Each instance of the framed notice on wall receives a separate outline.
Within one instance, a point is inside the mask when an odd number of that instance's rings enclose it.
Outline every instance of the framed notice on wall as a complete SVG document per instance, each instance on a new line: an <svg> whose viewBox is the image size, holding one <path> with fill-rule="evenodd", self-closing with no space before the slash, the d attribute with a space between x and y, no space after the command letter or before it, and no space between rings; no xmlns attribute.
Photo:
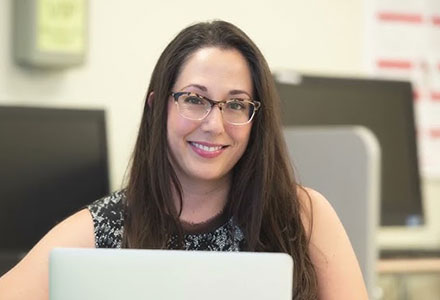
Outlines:
<svg viewBox="0 0 440 300"><path fill-rule="evenodd" d="M84 61L87 45L87 31L88 9L87 0L13 0L14 8L14 55L18 63L30 66L44 68L61 68L70 66L80 64Z"/></svg>
<svg viewBox="0 0 440 300"><path fill-rule="evenodd" d="M365 0L366 12L365 18L366 30L365 57L366 67L371 75L384 78L407 80L412 83L417 131L419 159L422 175L429 178L440 178L440 0Z"/></svg>

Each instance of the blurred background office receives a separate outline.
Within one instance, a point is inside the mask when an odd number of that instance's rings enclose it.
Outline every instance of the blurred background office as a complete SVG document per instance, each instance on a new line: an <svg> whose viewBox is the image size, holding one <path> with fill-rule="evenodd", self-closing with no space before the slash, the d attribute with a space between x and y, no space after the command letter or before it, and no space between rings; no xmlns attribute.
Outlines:
<svg viewBox="0 0 440 300"><path fill-rule="evenodd" d="M232 22L244 30L260 47L277 79L287 84L299 84L308 77L353 79L357 80L388 79L411 82L415 125L417 136L418 162L415 175L420 177L420 217L410 218L403 224L390 224L377 228L377 248L385 253L374 268L380 273L375 297L386 299L440 299L440 263L435 259L440 257L440 56L440 4L437 0L374 1L370 0L261 1L257 0L233 1L229 0L209 2L196 0L182 1L166 1L26 0L0 0L0 107L29 107L89 110L99 114L104 111L106 132L99 135L106 146L101 158L105 165L102 169L109 177L102 183L102 191L119 189L122 185L140 120L145 93L154 64L164 47L177 32L191 23L217 18ZM72 44L57 43L56 39L38 31L52 27L62 26L62 36L72 35ZM70 23L51 19L51 13L54 18L64 14ZM1 215L11 205L3 205ZM0 153L5 144L0 139ZM12 200L0 197L0 201L7 202ZM2 241L0 248L9 249ZM36 47L31 41L40 39ZM102 117L98 115L99 122L104 122Z"/></svg>

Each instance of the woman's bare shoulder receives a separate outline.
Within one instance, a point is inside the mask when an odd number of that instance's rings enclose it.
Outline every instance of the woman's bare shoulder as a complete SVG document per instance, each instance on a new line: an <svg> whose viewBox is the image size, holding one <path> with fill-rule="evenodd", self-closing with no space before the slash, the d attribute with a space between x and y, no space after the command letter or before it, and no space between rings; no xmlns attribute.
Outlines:
<svg viewBox="0 0 440 300"><path fill-rule="evenodd" d="M322 194L312 189L299 186L297 192L302 211L302 220L307 233L310 239L309 248L309 252L317 274L319 290L319 299L367 299L368 297L360 268L357 259L345 230L337 214L327 199Z"/></svg>
<svg viewBox="0 0 440 300"><path fill-rule="evenodd" d="M311 228L310 234L319 234L318 230L322 230L329 227L326 226L331 224L335 226L340 230L345 231L333 207L327 199L319 192L313 189L306 187L302 186L298 186L297 191L302 217L302 221L306 228ZM324 225L324 228L320 227Z"/></svg>
<svg viewBox="0 0 440 300"><path fill-rule="evenodd" d="M93 221L90 213L87 209L83 209L64 220L49 231L31 250L13 269L0 278L0 294L5 296L5 299L48 299L48 278L49 254L52 249L58 247L67 247L92 248L95 246Z"/></svg>
<svg viewBox="0 0 440 300"><path fill-rule="evenodd" d="M331 206L327 200L323 195L316 191L310 188L304 186L298 185L297 188L297 194L299 202L302 221L306 231L309 238L312 233L315 221L315 218L323 213L329 214L333 210Z"/></svg>

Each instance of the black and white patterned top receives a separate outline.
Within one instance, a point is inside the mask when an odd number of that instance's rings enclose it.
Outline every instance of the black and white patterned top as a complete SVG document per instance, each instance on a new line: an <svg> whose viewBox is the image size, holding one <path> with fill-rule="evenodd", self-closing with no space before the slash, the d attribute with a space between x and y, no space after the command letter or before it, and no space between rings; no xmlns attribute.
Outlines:
<svg viewBox="0 0 440 300"><path fill-rule="evenodd" d="M125 201L125 195L124 191L118 191L106 197L99 199L87 206L92 216L94 225L95 243L95 248L121 248L122 243L124 220L124 208L123 201ZM216 222L210 224L218 224L209 230L197 232L193 230L188 230L184 236L184 250L190 250L228 251L240 251L243 247L245 241L242 230L234 223L233 218L226 219L219 224L220 219L216 218ZM168 246L169 249L177 249L177 236L171 236Z"/></svg>

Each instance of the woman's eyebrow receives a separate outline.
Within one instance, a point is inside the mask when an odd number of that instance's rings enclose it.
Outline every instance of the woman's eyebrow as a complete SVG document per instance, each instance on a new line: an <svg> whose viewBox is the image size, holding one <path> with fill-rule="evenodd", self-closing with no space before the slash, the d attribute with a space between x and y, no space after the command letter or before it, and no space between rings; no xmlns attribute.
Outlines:
<svg viewBox="0 0 440 300"><path fill-rule="evenodd" d="M228 93L231 95L245 94L250 98L252 98L250 94L248 92L241 90L232 90Z"/></svg>
<svg viewBox="0 0 440 300"><path fill-rule="evenodd" d="M208 89L204 86L197 84L190 84L181 89L183 90L190 87L194 87L202 91L207 92Z"/></svg>
<svg viewBox="0 0 440 300"><path fill-rule="evenodd" d="M181 89L183 90L188 89L186 88L192 87L196 88L204 92L206 92L208 91L207 87L204 86L199 84L190 84ZM234 89L234 90L229 91L229 95L234 96L234 95L245 94L250 98L252 98L251 95L247 92L243 90Z"/></svg>

